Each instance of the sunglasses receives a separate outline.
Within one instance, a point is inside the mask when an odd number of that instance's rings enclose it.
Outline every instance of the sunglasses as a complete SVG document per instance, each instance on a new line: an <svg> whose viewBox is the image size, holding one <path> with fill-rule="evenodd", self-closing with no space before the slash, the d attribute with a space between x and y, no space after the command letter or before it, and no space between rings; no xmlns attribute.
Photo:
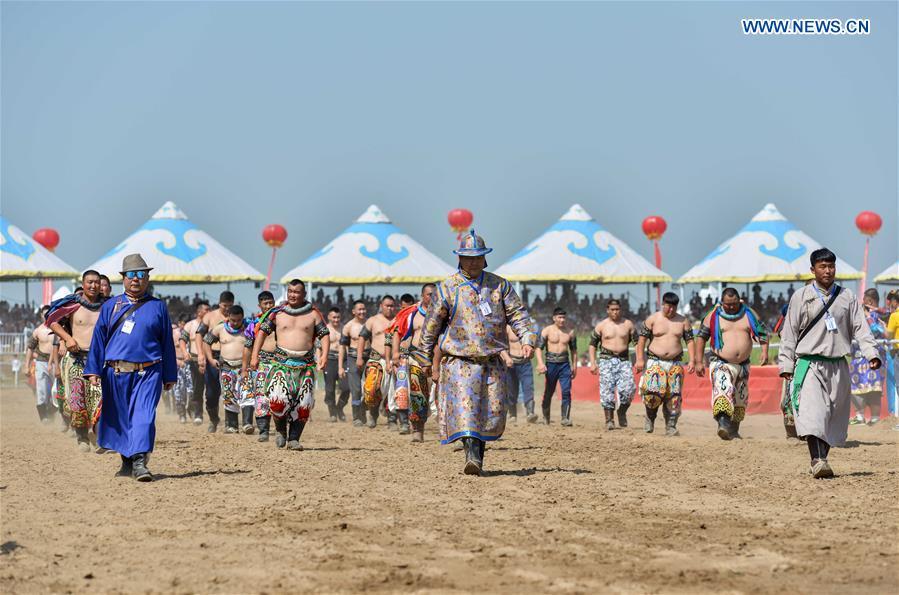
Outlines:
<svg viewBox="0 0 899 595"><path fill-rule="evenodd" d="M130 279L135 279L133 278L141 279L145 279L148 275L148 271L129 271L124 274L125 278Z"/></svg>

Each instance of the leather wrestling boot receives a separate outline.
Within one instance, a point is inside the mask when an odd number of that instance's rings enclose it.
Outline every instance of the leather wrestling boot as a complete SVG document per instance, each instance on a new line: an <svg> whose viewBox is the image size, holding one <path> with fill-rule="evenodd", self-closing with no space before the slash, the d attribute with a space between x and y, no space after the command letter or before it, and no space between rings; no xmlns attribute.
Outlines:
<svg viewBox="0 0 899 595"><path fill-rule="evenodd" d="M550 425L551 407L551 403L542 403L542 423L545 425Z"/></svg>
<svg viewBox="0 0 899 595"><path fill-rule="evenodd" d="M336 406L332 403L328 403L327 405L329 413L328 423L335 423L338 421L337 416Z"/></svg>
<svg viewBox="0 0 899 595"><path fill-rule="evenodd" d="M216 432L217 430L218 423L213 421L210 421L207 428L207 433L211 434Z"/></svg>
<svg viewBox="0 0 899 595"><path fill-rule="evenodd" d="M241 406L242 428L243 434L251 435L255 432L254 421L254 406Z"/></svg>
<svg viewBox="0 0 899 595"><path fill-rule="evenodd" d="M89 452L92 450L87 428L75 428L76 437L78 448L83 452Z"/></svg>
<svg viewBox="0 0 899 595"><path fill-rule="evenodd" d="M368 412L368 416L367 427L372 429L376 427L379 415L377 407L372 407Z"/></svg>
<svg viewBox="0 0 899 595"><path fill-rule="evenodd" d="M480 475L482 466L482 458L479 444L481 441L474 438L463 438L463 442L466 455L466 462L462 473L469 475Z"/></svg>
<svg viewBox="0 0 899 595"><path fill-rule="evenodd" d="M404 435L408 435L411 431L409 422L408 417L408 410L398 410L397 413L399 424L399 434Z"/></svg>
<svg viewBox="0 0 899 595"><path fill-rule="evenodd" d="M678 436L679 432L676 426L678 417L673 415L668 415L666 411L666 436L671 437Z"/></svg>
<svg viewBox="0 0 899 595"><path fill-rule="evenodd" d="M306 422L299 420L295 421L290 421L288 425L288 434L287 438L288 440L286 446L288 450L299 451L305 450L299 441L299 440L304 428Z"/></svg>
<svg viewBox="0 0 899 595"><path fill-rule="evenodd" d="M238 433L238 413L226 410L225 413L225 427L224 434L231 434Z"/></svg>
<svg viewBox="0 0 899 595"><path fill-rule="evenodd" d="M117 477L132 477L133 471L132 459L123 455L120 455L122 462L120 470L114 475Z"/></svg>
<svg viewBox="0 0 899 595"><path fill-rule="evenodd" d="M422 443L423 439L424 423L420 420L411 422L412 428L412 433L411 442L416 443Z"/></svg>
<svg viewBox="0 0 899 595"><path fill-rule="evenodd" d="M507 415L510 422L517 425L517 415L518 411L517 402L507 406Z"/></svg>
<svg viewBox="0 0 899 595"><path fill-rule="evenodd" d="M338 421L342 423L347 421L347 419L344 410L345 404L338 407L336 407L336 412Z"/></svg>
<svg viewBox="0 0 899 595"><path fill-rule="evenodd" d="M798 433L797 435L795 424L792 417L784 416L783 422L787 440L794 440L798 442L799 440Z"/></svg>
<svg viewBox="0 0 899 595"><path fill-rule="evenodd" d="M620 404L617 413L619 427L626 428L628 425L626 413L630 405L628 404Z"/></svg>
<svg viewBox="0 0 899 595"><path fill-rule="evenodd" d="M741 422L737 421L731 421L731 439L742 439L742 437L739 433L739 430Z"/></svg>
<svg viewBox="0 0 899 595"><path fill-rule="evenodd" d="M573 425L570 418L571 406L571 402L567 403L563 403L561 410L561 420L560 425L566 427L570 427Z"/></svg>
<svg viewBox="0 0 899 595"><path fill-rule="evenodd" d="M644 432L648 433L652 433L654 430L654 425L658 410L646 407L644 422Z"/></svg>
<svg viewBox="0 0 899 595"><path fill-rule="evenodd" d="M608 409L603 409L604 414L605 418L605 427L607 431L611 431L615 429L614 414L615 414L614 410Z"/></svg>
<svg viewBox="0 0 899 595"><path fill-rule="evenodd" d="M270 416L266 416L264 417L260 417L256 419L257 426L259 431L258 442L265 442L269 441L270 433Z"/></svg>
<svg viewBox="0 0 899 595"><path fill-rule="evenodd" d="M140 453L132 456L132 475L134 479L140 482L150 482L154 479L147 466L148 459L149 457L147 453Z"/></svg>
<svg viewBox="0 0 899 595"><path fill-rule="evenodd" d="M285 447L287 440L287 418L274 416L275 429L277 433L276 440L276 447L281 448Z"/></svg>
<svg viewBox="0 0 899 595"><path fill-rule="evenodd" d="M532 424L537 422L538 418L534 411L535 407L534 401L533 400L525 405L526 411L526 418L527 422Z"/></svg>
<svg viewBox="0 0 899 595"><path fill-rule="evenodd" d="M732 430L730 420L725 413L719 413L715 418L718 424L717 433L718 437L727 441L731 440L731 434Z"/></svg>
<svg viewBox="0 0 899 595"><path fill-rule="evenodd" d="M387 429L390 430L395 431L399 429L399 425L397 422L397 412L387 412Z"/></svg>
<svg viewBox="0 0 899 595"><path fill-rule="evenodd" d="M812 459L809 472L815 479L822 479L834 477L834 473L827 460L828 459Z"/></svg>

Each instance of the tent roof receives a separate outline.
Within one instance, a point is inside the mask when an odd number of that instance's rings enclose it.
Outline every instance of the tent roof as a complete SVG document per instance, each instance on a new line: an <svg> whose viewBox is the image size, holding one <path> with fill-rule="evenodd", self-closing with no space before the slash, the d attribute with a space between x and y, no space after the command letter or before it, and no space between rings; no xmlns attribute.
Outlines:
<svg viewBox="0 0 899 595"><path fill-rule="evenodd" d="M497 274L513 281L563 281L597 283L641 283L670 281L671 277L657 268L622 241L607 231L579 204L574 204L562 217L541 235L496 270Z"/></svg>
<svg viewBox="0 0 899 595"><path fill-rule="evenodd" d="M6 281L31 278L58 278L71 279L79 276L79 272L39 244L4 217L0 216L0 280Z"/></svg>
<svg viewBox="0 0 899 595"><path fill-rule="evenodd" d="M812 278L809 263L809 254L822 245L800 230L780 213L774 204L769 203L732 237L721 244L712 252L679 279L678 283L696 283L727 282L740 283L800 281ZM837 258L837 279L857 279L861 277L861 273L842 260Z"/></svg>
<svg viewBox="0 0 899 595"><path fill-rule="evenodd" d="M874 278L874 282L877 284L899 284L899 259L897 261Z"/></svg>
<svg viewBox="0 0 899 595"><path fill-rule="evenodd" d="M213 283L247 281L262 281L266 277L187 219L187 215L169 200L148 221L90 267L115 279L119 278L123 257L138 252L153 269L152 276L154 282L169 283Z"/></svg>
<svg viewBox="0 0 899 595"><path fill-rule="evenodd" d="M375 205L371 205L357 220L329 243L282 277L282 284L295 277L317 284L361 284L422 283L436 280L452 273L455 269L429 251L393 224L387 216Z"/></svg>

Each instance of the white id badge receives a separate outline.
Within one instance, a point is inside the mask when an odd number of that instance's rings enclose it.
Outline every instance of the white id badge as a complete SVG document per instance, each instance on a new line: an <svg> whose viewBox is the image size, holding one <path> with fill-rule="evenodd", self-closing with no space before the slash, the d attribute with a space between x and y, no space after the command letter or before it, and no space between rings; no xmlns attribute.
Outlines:
<svg viewBox="0 0 899 595"><path fill-rule="evenodd" d="M131 333L135 325L134 321L130 319L128 319L123 323L122 328L122 333L129 334Z"/></svg>
<svg viewBox="0 0 899 595"><path fill-rule="evenodd" d="M483 301L479 305L479 309L482 315L487 316L491 314L492 310L489 302Z"/></svg>
<svg viewBox="0 0 899 595"><path fill-rule="evenodd" d="M833 315L828 312L825 316L825 325L827 330L831 332L837 332L837 324Z"/></svg>

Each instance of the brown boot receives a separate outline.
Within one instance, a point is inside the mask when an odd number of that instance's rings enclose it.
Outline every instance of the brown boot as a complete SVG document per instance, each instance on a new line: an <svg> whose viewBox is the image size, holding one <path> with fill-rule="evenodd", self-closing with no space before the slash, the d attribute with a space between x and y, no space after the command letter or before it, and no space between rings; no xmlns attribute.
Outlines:
<svg viewBox="0 0 899 595"><path fill-rule="evenodd" d="M615 430L614 414L615 414L614 410L608 409L604 409L605 421L605 426L607 431Z"/></svg>

